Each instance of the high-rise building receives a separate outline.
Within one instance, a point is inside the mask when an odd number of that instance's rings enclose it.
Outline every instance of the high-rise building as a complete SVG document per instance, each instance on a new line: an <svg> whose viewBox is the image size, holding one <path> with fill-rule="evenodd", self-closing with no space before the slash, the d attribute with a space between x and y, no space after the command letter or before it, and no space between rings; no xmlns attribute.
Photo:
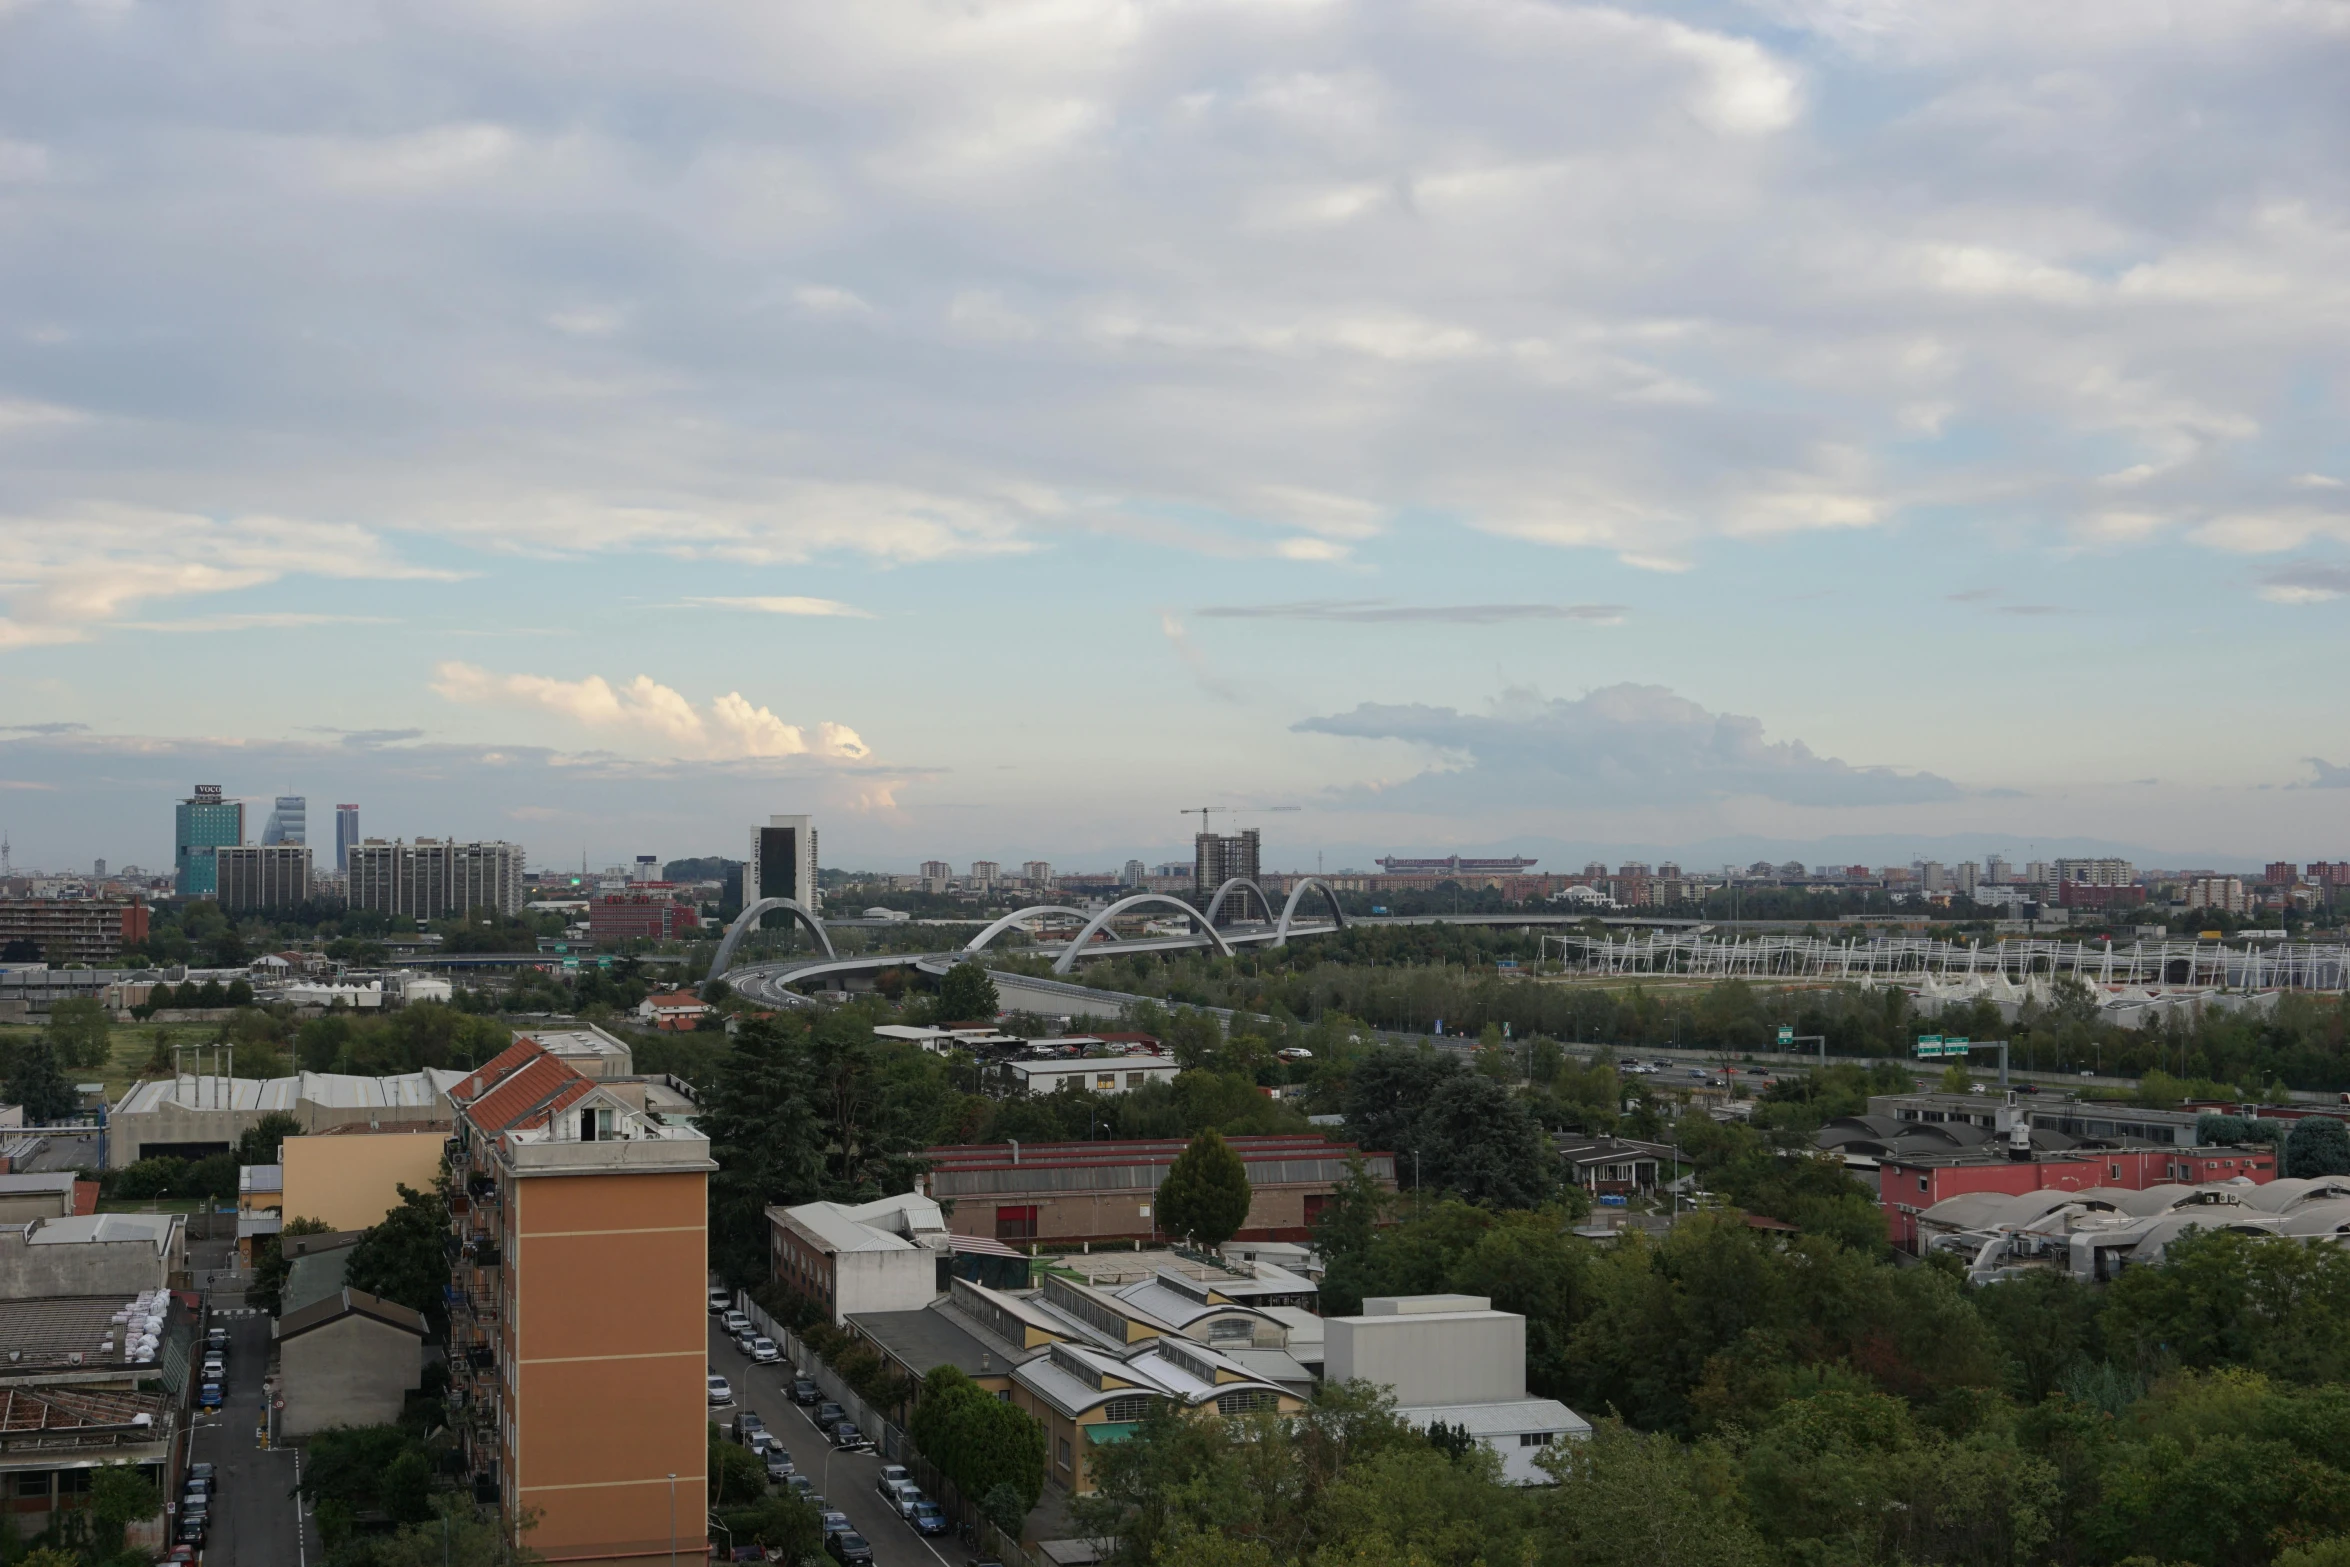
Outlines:
<svg viewBox="0 0 2350 1567"><path fill-rule="evenodd" d="M511 916L522 909L524 852L521 846L503 841L462 843L420 837L413 845L370 838L350 848L346 898L350 908L425 919L464 913L475 908L492 908Z"/></svg>
<svg viewBox="0 0 2350 1567"><path fill-rule="evenodd" d="M101 857L94 861L93 874L93 880L103 881L107 874L107 861Z"/></svg>
<svg viewBox="0 0 2350 1567"><path fill-rule="evenodd" d="M306 798L302 796L278 796L265 826L261 841L263 845L306 845Z"/></svg>
<svg viewBox="0 0 2350 1567"><path fill-rule="evenodd" d="M656 1566L666 1558L699 1563L707 1557L707 1251L708 1140L688 1120L642 1110L623 1089L590 1077L527 1037L449 1091L455 1111L451 1158L452 1264L448 1287L452 1421L480 1496L495 1497L511 1543L528 1546L547 1562Z"/></svg>
<svg viewBox="0 0 2350 1567"><path fill-rule="evenodd" d="M1128 887L1141 887L1147 878L1147 872L1144 862L1138 859L1129 859L1124 865L1121 875L1121 885Z"/></svg>
<svg viewBox="0 0 2350 1567"><path fill-rule="evenodd" d="M629 879L632 884L641 885L663 881L658 855L636 855Z"/></svg>
<svg viewBox="0 0 2350 1567"><path fill-rule="evenodd" d="M335 869L337 874L346 874L349 869L349 851L360 842L359 821L359 806L354 803L342 803L335 806Z"/></svg>
<svg viewBox="0 0 2350 1567"><path fill-rule="evenodd" d="M1223 882L1239 877L1257 880L1260 864L1260 830L1251 828L1228 836L1206 831L1195 835L1194 886L1195 898L1203 904ZM1236 919L1250 917L1256 900L1244 890L1235 898L1228 899L1225 906Z"/></svg>
<svg viewBox="0 0 2350 1567"><path fill-rule="evenodd" d="M1049 861L1033 860L1022 864L1022 875L1028 884L1036 888L1045 888L1051 886L1053 879L1053 868Z"/></svg>
<svg viewBox="0 0 2350 1567"><path fill-rule="evenodd" d="M2060 858L2054 862L2048 880L2059 885L2082 886L2126 886L2134 884L2136 873L2132 862L2116 858Z"/></svg>
<svg viewBox="0 0 2350 1567"><path fill-rule="evenodd" d="M175 892L181 897L198 897L216 894L218 886L214 854L219 847L241 845L244 841L244 802L225 799L221 785L199 784L175 807Z"/></svg>
<svg viewBox="0 0 2350 1567"><path fill-rule="evenodd" d="M1947 870L1943 863L1931 860L1920 862L1916 867L1922 889L1927 892L1940 892L1949 890Z"/></svg>
<svg viewBox="0 0 2350 1567"><path fill-rule="evenodd" d="M972 861L971 870L971 880L983 888L991 888L1002 879L1001 863L990 860Z"/></svg>
<svg viewBox="0 0 2350 1567"><path fill-rule="evenodd" d="M817 859L817 833L807 815L772 815L766 826L754 826L750 832L750 857L745 868L744 902L746 906L762 898L777 897L793 899L815 916L820 910ZM788 918L772 912L761 920L763 926Z"/></svg>
<svg viewBox="0 0 2350 1567"><path fill-rule="evenodd" d="M1958 863L1954 866L1954 888L1958 893L1971 898L1978 888L1978 868L1972 860Z"/></svg>
<svg viewBox="0 0 2350 1567"><path fill-rule="evenodd" d="M313 895L311 850L305 845L280 843L255 846L223 846L215 851L218 899L224 910L239 911L293 907L309 902Z"/></svg>
<svg viewBox="0 0 2350 1567"><path fill-rule="evenodd" d="M142 900L66 899L0 899L0 949L17 942L29 942L39 955L36 960L57 968L70 964L102 965L117 962L124 946L144 942L150 933L150 910Z"/></svg>
<svg viewBox="0 0 2350 1567"><path fill-rule="evenodd" d="M2013 868L2011 864L1999 856L1986 856L1983 881L1993 885L2007 884L2014 879Z"/></svg>
<svg viewBox="0 0 2350 1567"><path fill-rule="evenodd" d="M2182 889L2182 899L2189 909L2212 909L2222 912L2239 914L2249 912L2250 904L2241 879L2229 877L2206 876L2187 879Z"/></svg>
<svg viewBox="0 0 2350 1567"><path fill-rule="evenodd" d="M919 873L926 882L944 882L950 879L952 875L951 865L947 862L936 860L922 862Z"/></svg>

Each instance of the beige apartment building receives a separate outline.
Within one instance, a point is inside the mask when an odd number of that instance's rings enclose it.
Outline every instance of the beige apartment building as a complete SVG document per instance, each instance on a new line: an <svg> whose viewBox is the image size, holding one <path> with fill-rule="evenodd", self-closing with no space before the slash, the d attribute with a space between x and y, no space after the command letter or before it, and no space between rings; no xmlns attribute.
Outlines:
<svg viewBox="0 0 2350 1567"><path fill-rule="evenodd" d="M706 1556L706 1197L708 1141L686 1121L640 1106L643 1097L588 1076L527 1038L451 1089L457 1120L449 1145L452 1221L460 1252L453 1266L450 1359L477 1496L497 1501L518 1542L556 1563L702 1559Z"/></svg>

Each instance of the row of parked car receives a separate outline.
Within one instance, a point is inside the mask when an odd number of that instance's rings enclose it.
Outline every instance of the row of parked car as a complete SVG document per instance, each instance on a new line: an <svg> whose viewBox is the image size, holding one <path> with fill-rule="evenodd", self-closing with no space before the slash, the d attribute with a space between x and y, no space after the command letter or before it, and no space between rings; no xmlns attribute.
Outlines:
<svg viewBox="0 0 2350 1567"><path fill-rule="evenodd" d="M191 1463L176 1515L172 1558L181 1562L190 1562L205 1548L216 1490L216 1468L209 1462ZM208 1329L199 1378L199 1407L216 1409L222 1406L229 1338L224 1328Z"/></svg>

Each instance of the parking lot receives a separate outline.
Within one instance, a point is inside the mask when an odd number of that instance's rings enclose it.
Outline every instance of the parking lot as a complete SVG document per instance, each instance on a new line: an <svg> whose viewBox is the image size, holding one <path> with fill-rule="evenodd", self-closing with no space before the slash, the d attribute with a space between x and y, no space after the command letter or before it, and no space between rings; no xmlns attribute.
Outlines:
<svg viewBox="0 0 2350 1567"><path fill-rule="evenodd" d="M971 1556L952 1535L928 1538L916 1534L875 1491L883 1459L876 1454L834 1453L812 1422L813 1410L793 1405L788 1393L793 1370L787 1361L760 1366L739 1352L714 1314L709 1321L710 1369L730 1382L736 1402L712 1409L710 1417L731 1435L732 1418L744 1408L757 1413L832 1507L846 1514L859 1534L871 1542L876 1567L960 1567Z"/></svg>

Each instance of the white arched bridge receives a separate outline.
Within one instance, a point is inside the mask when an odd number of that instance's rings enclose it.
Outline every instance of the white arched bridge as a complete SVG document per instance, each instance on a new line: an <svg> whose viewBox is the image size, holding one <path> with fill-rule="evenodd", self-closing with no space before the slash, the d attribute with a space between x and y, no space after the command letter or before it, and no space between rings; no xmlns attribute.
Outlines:
<svg viewBox="0 0 2350 1567"><path fill-rule="evenodd" d="M941 974L956 963L977 958L1006 935L1048 921L1077 922L1079 928L1064 940L1039 939L1038 950L1056 953L1052 972L1068 975L1081 960L1205 948L1230 957L1241 946L1285 946L1291 938L1327 934L1346 928L1349 922L1334 890L1319 877L1306 877L1295 885L1274 920L1220 930L1213 921L1231 897L1247 892L1270 912L1275 903L1252 879L1235 878L1218 887L1203 910L1172 894L1138 892L1094 912L1056 904L1020 908L986 926L960 947L936 952L839 955L822 921L797 900L765 897L746 907L725 931L708 973L759 999L791 1004L798 999L783 987L791 984L906 965ZM770 913L782 913L809 932L823 954L758 963L730 973L741 942ZM1113 923L1124 916L1157 912L1175 915L1189 923L1190 932L1118 938ZM1327 909L1327 919L1300 920L1300 907L1316 892Z"/></svg>

